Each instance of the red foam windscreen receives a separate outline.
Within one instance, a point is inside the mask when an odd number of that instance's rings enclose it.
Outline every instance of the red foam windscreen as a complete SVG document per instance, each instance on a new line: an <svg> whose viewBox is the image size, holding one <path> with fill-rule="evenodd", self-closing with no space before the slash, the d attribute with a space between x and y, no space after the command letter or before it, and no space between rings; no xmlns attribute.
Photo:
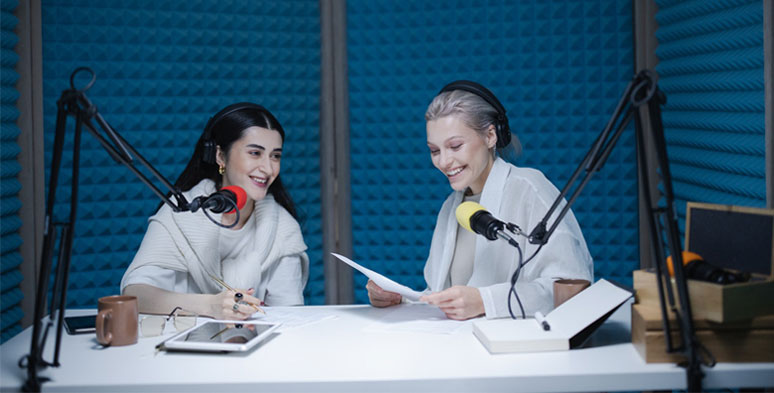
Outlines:
<svg viewBox="0 0 774 393"><path fill-rule="evenodd" d="M222 190L226 190L230 191L235 194L237 207L240 210L245 206L247 197L246 193L243 188L233 185L222 188ZM226 213L234 213L235 211L233 209Z"/></svg>

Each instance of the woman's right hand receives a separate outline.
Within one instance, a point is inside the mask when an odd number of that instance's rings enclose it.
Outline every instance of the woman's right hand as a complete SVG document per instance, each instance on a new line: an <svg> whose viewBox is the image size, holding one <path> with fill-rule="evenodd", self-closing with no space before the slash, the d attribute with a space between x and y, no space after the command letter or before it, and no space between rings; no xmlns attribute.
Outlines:
<svg viewBox="0 0 774 393"><path fill-rule="evenodd" d="M383 289L371 280L369 280L366 286L368 293L369 299L371 304L376 307L386 307L399 304L401 303L402 297L400 294L393 292L383 290Z"/></svg>
<svg viewBox="0 0 774 393"><path fill-rule="evenodd" d="M214 300L212 303L213 313L217 319L234 320L245 320L254 314L258 309L257 305L264 305L260 299L253 297L254 289L243 290L237 289L237 291L226 290L214 295ZM242 293L241 300L237 299L236 293Z"/></svg>

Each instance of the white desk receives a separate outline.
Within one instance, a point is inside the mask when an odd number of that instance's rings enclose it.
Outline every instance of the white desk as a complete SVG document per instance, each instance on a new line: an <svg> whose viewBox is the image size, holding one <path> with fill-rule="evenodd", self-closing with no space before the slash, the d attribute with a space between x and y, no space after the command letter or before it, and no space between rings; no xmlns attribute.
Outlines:
<svg viewBox="0 0 774 393"><path fill-rule="evenodd" d="M137 345L100 349L92 335L63 336L61 367L42 371L41 375L52 379L42 385L44 391L186 391L327 391L331 392L418 391L503 391L614 391L686 389L686 375L683 369L671 364L645 364L630 342L629 327L630 308L627 303L591 337L592 347L567 351L519 354L491 355L472 334L469 325L451 335L396 332L376 333L362 329L392 309L378 309L367 306L327 306L323 308L338 317L280 333L247 354L224 354L154 353L154 347L162 338L141 338ZM703 384L704 388L774 386L774 363L750 363L746 364L718 364L714 369L707 369ZM17 367L18 358L29 352L31 329L27 329L0 347L2 362L0 389L10 391L18 389L23 383L27 371ZM320 307L304 307L303 310L320 311ZM46 350L54 346L51 339Z"/></svg>

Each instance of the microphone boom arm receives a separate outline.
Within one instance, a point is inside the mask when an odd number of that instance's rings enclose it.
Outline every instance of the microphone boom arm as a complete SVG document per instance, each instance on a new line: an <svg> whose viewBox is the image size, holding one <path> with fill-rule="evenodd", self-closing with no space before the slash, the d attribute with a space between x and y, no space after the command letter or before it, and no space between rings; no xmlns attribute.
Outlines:
<svg viewBox="0 0 774 393"><path fill-rule="evenodd" d="M117 163L124 165L130 170L165 203L171 207L175 212L190 211L189 204L182 192L176 188L159 172L117 132L106 121L85 94L90 85L84 89L76 90L73 85L70 89L64 91L61 98L66 113L73 115L87 126L87 129ZM170 194L176 198L175 204L135 166L135 160L133 156L159 181L163 184ZM91 121L93 118L114 144L109 143L97 130ZM80 70L88 71L93 75L92 83L95 77L94 71L86 67L78 67L71 76L71 86L74 77Z"/></svg>
<svg viewBox="0 0 774 393"><path fill-rule="evenodd" d="M27 379L21 390L37 392L41 391L41 384L49 379L38 375L39 370L49 366L56 367L60 366L59 360L72 246L78 201L78 187L81 131L83 124L114 160L130 169L143 183L176 212L189 211L191 206L180 190L175 187L110 126L87 97L85 93L93 84L96 78L94 71L87 67L79 67L74 70L70 77L71 88L64 90L57 104L56 126L44 224L44 236L40 268L37 281L30 353L19 359L19 366L27 369ZM69 219L63 222L54 222L54 208L65 135L65 128L68 115L73 116L76 120L73 150L72 172ZM49 320L44 328L42 320L46 311L46 301L56 239L57 228L61 228L62 237L60 241L56 270L49 311ZM49 362L43 359L44 347L56 312L56 337L53 361ZM164 185L176 201L174 202L151 182L135 165L135 161L139 161L152 175ZM76 75L83 70L91 74L91 81L83 89L76 89L74 81ZM93 124L92 119L103 129L110 141L101 135Z"/></svg>
<svg viewBox="0 0 774 393"><path fill-rule="evenodd" d="M700 364L705 363L710 367L714 366L714 359L698 339L695 332L682 257L681 240L674 205L674 198L660 107L666 103L666 97L657 86L657 75L652 70L642 70L628 84L612 116L545 215L528 236L528 242L542 246L547 243L550 237L593 175L603 167L628 124L634 117L640 183L643 187L644 199L649 215L648 223L650 234L652 254L656 271L658 292L667 353L681 353L688 360L685 364L688 391L702 391L703 374ZM653 206L650 196L647 149L644 136L646 128L639 110L642 105L646 105L650 131L655 143L657 161L663 186L663 207ZM680 346L673 343L667 308L676 315L681 339ZM677 296L673 292L670 277L666 267L666 255L672 255ZM585 169L585 174L549 227L548 222ZM701 354L709 357L709 362L702 362ZM664 238L669 252L665 252Z"/></svg>

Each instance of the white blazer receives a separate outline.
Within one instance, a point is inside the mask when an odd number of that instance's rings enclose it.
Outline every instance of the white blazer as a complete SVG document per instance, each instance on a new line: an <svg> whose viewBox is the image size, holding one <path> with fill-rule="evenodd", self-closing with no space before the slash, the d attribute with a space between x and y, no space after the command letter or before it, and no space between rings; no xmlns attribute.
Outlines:
<svg viewBox="0 0 774 393"><path fill-rule="evenodd" d="M548 312L553 308L553 281L559 278L578 278L593 281L593 262L574 214L570 211L534 259L523 267L515 287L527 315L533 315L535 311ZM539 170L517 167L497 157L485 184L480 202L495 218L518 225L528 235L542 218L560 192ZM467 285L478 288L481 294L487 318L509 317L507 304L510 286L510 279L519 262L517 249L502 240L490 241L482 236L477 236L473 272ZM463 192L457 191L451 193L444 203L439 213L424 274L430 292L444 290L450 286L449 272L455 248L456 236L459 225L454 212L463 199ZM525 262L535 251L537 246L528 242L525 237L517 236L521 248ZM521 312L515 299L511 296L511 305L515 316ZM553 223L553 218L548 222L549 226Z"/></svg>

